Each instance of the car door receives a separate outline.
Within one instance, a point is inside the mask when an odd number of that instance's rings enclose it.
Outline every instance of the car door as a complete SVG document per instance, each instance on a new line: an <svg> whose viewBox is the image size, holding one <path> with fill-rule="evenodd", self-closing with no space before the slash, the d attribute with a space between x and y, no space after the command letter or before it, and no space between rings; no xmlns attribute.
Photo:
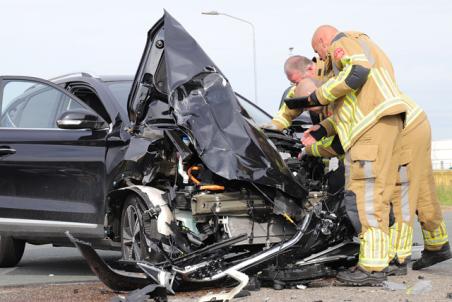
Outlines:
<svg viewBox="0 0 452 302"><path fill-rule="evenodd" d="M0 105L1 109L0 128L0 232L19 235L35 233L41 233L47 236L64 236L64 231L69 230L76 234L82 234L97 237L103 237L104 195L106 139L108 129L97 130L81 129L58 129L56 122L63 111L83 108L92 111L80 100L63 89L45 80L27 77L6 77L0 77Z"/></svg>

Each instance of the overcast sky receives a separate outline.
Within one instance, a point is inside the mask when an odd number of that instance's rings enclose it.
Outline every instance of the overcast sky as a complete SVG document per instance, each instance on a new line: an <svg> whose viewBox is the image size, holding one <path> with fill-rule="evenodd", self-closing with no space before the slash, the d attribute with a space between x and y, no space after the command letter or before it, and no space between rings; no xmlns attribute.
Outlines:
<svg viewBox="0 0 452 302"><path fill-rule="evenodd" d="M59 1L53 0L16 0L0 2L0 74L27 75L48 78L71 72L83 71L101 75L108 74L134 74L144 47L147 31L161 17L164 8L170 12L194 37L228 78L235 90L253 100L254 93L252 34L250 26L224 16L204 16L200 12L214 10L249 20L255 25L256 32L258 99L259 105L272 115L276 112L282 92L288 85L282 66L289 53L289 47L294 47L293 54L313 55L310 42L314 29L320 24L331 24L342 30L353 30L365 32L388 54L394 65L399 86L425 109L432 123L434 139L452 138L452 1L388 0L371 1L347 0L310 1L306 0L290 1L184 0L178 1L98 0Z"/></svg>

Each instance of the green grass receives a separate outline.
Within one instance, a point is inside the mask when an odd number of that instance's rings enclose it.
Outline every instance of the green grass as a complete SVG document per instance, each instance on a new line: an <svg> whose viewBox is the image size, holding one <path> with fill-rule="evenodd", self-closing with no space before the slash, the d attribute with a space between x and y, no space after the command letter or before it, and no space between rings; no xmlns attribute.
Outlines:
<svg viewBox="0 0 452 302"><path fill-rule="evenodd" d="M452 205L452 187L450 186L446 186L442 185L444 186L437 186L437 195L439 200L442 205Z"/></svg>

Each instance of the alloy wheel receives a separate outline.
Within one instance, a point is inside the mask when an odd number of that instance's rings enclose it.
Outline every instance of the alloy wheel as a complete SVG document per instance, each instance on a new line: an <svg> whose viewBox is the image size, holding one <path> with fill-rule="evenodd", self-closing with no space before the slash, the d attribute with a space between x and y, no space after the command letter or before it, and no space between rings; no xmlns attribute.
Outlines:
<svg viewBox="0 0 452 302"><path fill-rule="evenodd" d="M131 204L126 208L125 213L122 230L122 237L123 259L126 260L136 260L134 261L142 260L142 240L141 221L142 219L140 211L136 205Z"/></svg>

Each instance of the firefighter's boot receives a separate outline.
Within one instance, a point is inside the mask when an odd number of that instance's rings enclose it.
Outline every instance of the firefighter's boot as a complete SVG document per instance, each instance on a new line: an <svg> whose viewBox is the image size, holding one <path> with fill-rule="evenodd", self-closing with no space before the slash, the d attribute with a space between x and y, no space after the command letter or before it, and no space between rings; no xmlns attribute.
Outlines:
<svg viewBox="0 0 452 302"><path fill-rule="evenodd" d="M355 266L345 271L339 272L337 276L336 275L337 280L347 285L352 286L381 286L383 282L387 280L387 276L384 271L376 272L371 272L367 271L359 266Z"/></svg>
<svg viewBox="0 0 452 302"><path fill-rule="evenodd" d="M431 266L435 264L449 259L452 258L452 256L449 243L448 242L442 246L439 250L435 251L431 251L424 249L424 251L422 251L422 255L420 259L416 260L413 264L412 269L414 270L418 270Z"/></svg>
<svg viewBox="0 0 452 302"><path fill-rule="evenodd" d="M395 258L390 262L386 272L387 276L398 276L407 275L407 263L409 260L409 258L405 259L405 261L401 263L400 264L397 258Z"/></svg>

